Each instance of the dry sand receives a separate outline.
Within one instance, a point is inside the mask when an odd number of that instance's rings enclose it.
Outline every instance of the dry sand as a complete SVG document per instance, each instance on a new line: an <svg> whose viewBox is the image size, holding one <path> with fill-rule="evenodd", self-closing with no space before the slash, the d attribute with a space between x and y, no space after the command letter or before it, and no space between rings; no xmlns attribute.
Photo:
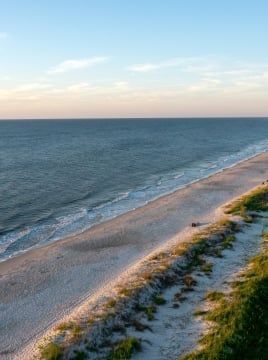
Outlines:
<svg viewBox="0 0 268 360"><path fill-rule="evenodd" d="M140 339L143 351L135 353L131 360L175 360L199 347L198 340L212 328L214 324L204 320L202 316L193 316L194 312L197 310L207 311L215 306L215 302L210 302L204 299L207 292L216 291L227 293L231 290L230 283L237 279L241 271L247 267L249 259L258 253L261 249L263 229L267 222L267 218L262 218L256 223L243 226L240 232L236 233L236 239L233 244L233 248L224 250L221 258L209 256L203 257L213 265L213 272L206 275L197 269L191 275L198 285L194 286L194 291L184 292L185 300L180 302L174 300L175 294L182 292L183 284L170 287L164 290L162 295L167 302L163 305L158 307L157 312L153 321L146 321L145 315L140 319L143 324L150 326L150 331L143 331L142 333L131 328L127 330L126 336L134 336ZM178 304L178 309L173 307L174 303Z"/></svg>
<svg viewBox="0 0 268 360"><path fill-rule="evenodd" d="M162 245L171 242L183 240L195 230L188 226L193 220L204 224L214 222L220 216L220 212L215 211L218 207L265 181L268 177L268 153L264 153L243 163L191 185L186 188L152 202L147 205L99 225L79 235L62 240L39 249L35 249L0 264L0 334L1 338L0 351L0 359L30 359L29 351L35 346L37 341L53 324L87 301L94 300L105 291L109 290L128 268Z"/></svg>

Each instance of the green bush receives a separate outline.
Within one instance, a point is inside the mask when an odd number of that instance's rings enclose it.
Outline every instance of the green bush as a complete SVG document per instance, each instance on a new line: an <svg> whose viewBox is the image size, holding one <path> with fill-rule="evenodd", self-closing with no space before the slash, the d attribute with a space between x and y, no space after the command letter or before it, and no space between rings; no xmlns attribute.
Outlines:
<svg viewBox="0 0 268 360"><path fill-rule="evenodd" d="M59 345L55 343L49 343L47 346L42 349L41 354L41 359L44 360L61 360L62 358L62 351Z"/></svg>
<svg viewBox="0 0 268 360"><path fill-rule="evenodd" d="M108 357L107 360L125 360L130 359L134 351L140 350L141 346L138 340L134 337L130 337L126 339L121 341Z"/></svg>

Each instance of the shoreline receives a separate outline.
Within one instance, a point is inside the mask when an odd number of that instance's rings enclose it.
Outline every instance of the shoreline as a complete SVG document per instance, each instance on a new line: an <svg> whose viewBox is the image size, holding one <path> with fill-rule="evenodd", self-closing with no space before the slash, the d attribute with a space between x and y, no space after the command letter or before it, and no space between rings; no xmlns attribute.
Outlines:
<svg viewBox="0 0 268 360"><path fill-rule="evenodd" d="M135 352L134 359L141 360L150 358L162 360L164 358L172 359L196 348L198 337L207 332L208 323L201 320L199 316L211 310L201 309L208 293L213 294L219 290L224 291L230 289L229 282L233 280L247 264L248 259L260 251L262 247L260 243L262 237L267 238L265 231L267 224L267 213L253 211L250 216L244 209L256 209L256 203L263 209L267 209L267 205L260 200L267 197L268 185L262 185L243 195L242 199L251 199L255 196L256 201L247 200L241 203L237 202L229 204L223 208L223 219L204 228L192 237L189 241L167 248L148 257L141 263L136 272L132 273L120 283L113 293L109 292L103 302L95 306L92 313L87 308L83 317L68 319L56 325L49 337L40 343L43 357L50 360L57 352L67 359L79 357L94 359L107 359L130 358L130 353ZM240 215L234 215L232 208L236 208Z"/></svg>
<svg viewBox="0 0 268 360"><path fill-rule="evenodd" d="M40 248L31 250L26 253L0 263L0 285L4 290L0 296L2 321L0 327L0 331L3 342L0 349L0 353L4 359L15 359L17 355L21 358L29 359L22 349L26 346L37 341L55 322L71 313L82 300L88 300L105 289L109 290L110 284L131 266L161 247L194 234L195 229L189 228L189 224L195 220L205 225L213 222L220 217L219 207L255 187L268 179L268 151L250 159L160 198L132 211L100 224L96 225L85 232L76 236L57 241Z"/></svg>
<svg viewBox="0 0 268 360"><path fill-rule="evenodd" d="M54 243L70 238L74 238L85 233L96 226L101 225L109 221L111 221L128 213L135 211L160 199L173 194L190 186L193 184L197 183L214 176L224 171L232 168L238 165L261 155L268 152L268 148L267 150L263 150L257 154L251 155L243 159L238 160L233 164L221 168L210 174L208 174L200 178L195 179L187 183L178 185L177 188L170 190L145 201L144 203L139 204L135 207L131 208L128 208L121 213L110 217L104 218L99 222L91 224L88 228L78 232L74 234L68 235L63 237L50 240L42 240L41 243L35 245L25 250L19 250L8 256L0 258L0 263L22 255L29 251L42 248ZM134 193L140 190L136 189L138 190L134 190Z"/></svg>

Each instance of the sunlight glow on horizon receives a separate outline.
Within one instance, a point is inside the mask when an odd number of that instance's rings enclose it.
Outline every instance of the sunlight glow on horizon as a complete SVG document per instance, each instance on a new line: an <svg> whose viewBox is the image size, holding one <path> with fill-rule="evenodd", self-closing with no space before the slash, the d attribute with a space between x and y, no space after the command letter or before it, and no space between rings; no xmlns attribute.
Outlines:
<svg viewBox="0 0 268 360"><path fill-rule="evenodd" d="M268 116L268 72L267 49L263 46L268 28L265 15L268 5L264 0L234 2L227 0L215 6L212 0L203 0L202 5L194 0L184 1L168 0L163 4L148 0L144 3L138 0L134 3L117 0L112 4L107 0L85 2L81 0L62 8L62 0L56 4L51 0L47 0L45 8L41 9L31 0L24 6L17 0L11 0L16 6L13 10L7 5L2 6L0 17L0 50L1 54L0 81L0 119L37 118L165 117L240 116ZM21 15L15 21L14 12ZM22 16L28 12L27 22Z"/></svg>

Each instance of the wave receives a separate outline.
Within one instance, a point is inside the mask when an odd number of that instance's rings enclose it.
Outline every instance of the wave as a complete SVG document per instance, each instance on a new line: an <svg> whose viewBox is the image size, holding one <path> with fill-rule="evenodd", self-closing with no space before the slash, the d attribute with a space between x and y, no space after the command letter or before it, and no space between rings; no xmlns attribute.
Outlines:
<svg viewBox="0 0 268 360"><path fill-rule="evenodd" d="M73 213L62 216L55 217L53 224L37 224L32 227L26 227L22 230L12 231L0 237L0 261L4 260L15 255L33 248L61 239L78 234L88 229L94 225L115 217L141 206L160 197L171 193L190 184L198 181L253 157L268 150L268 141L266 140L251 145L235 153L229 155L225 154L213 161L208 161L194 162L183 169L181 168L165 174L155 175L148 179L144 185L138 188L121 193L116 194L113 198L94 207L90 208L84 207Z"/></svg>

